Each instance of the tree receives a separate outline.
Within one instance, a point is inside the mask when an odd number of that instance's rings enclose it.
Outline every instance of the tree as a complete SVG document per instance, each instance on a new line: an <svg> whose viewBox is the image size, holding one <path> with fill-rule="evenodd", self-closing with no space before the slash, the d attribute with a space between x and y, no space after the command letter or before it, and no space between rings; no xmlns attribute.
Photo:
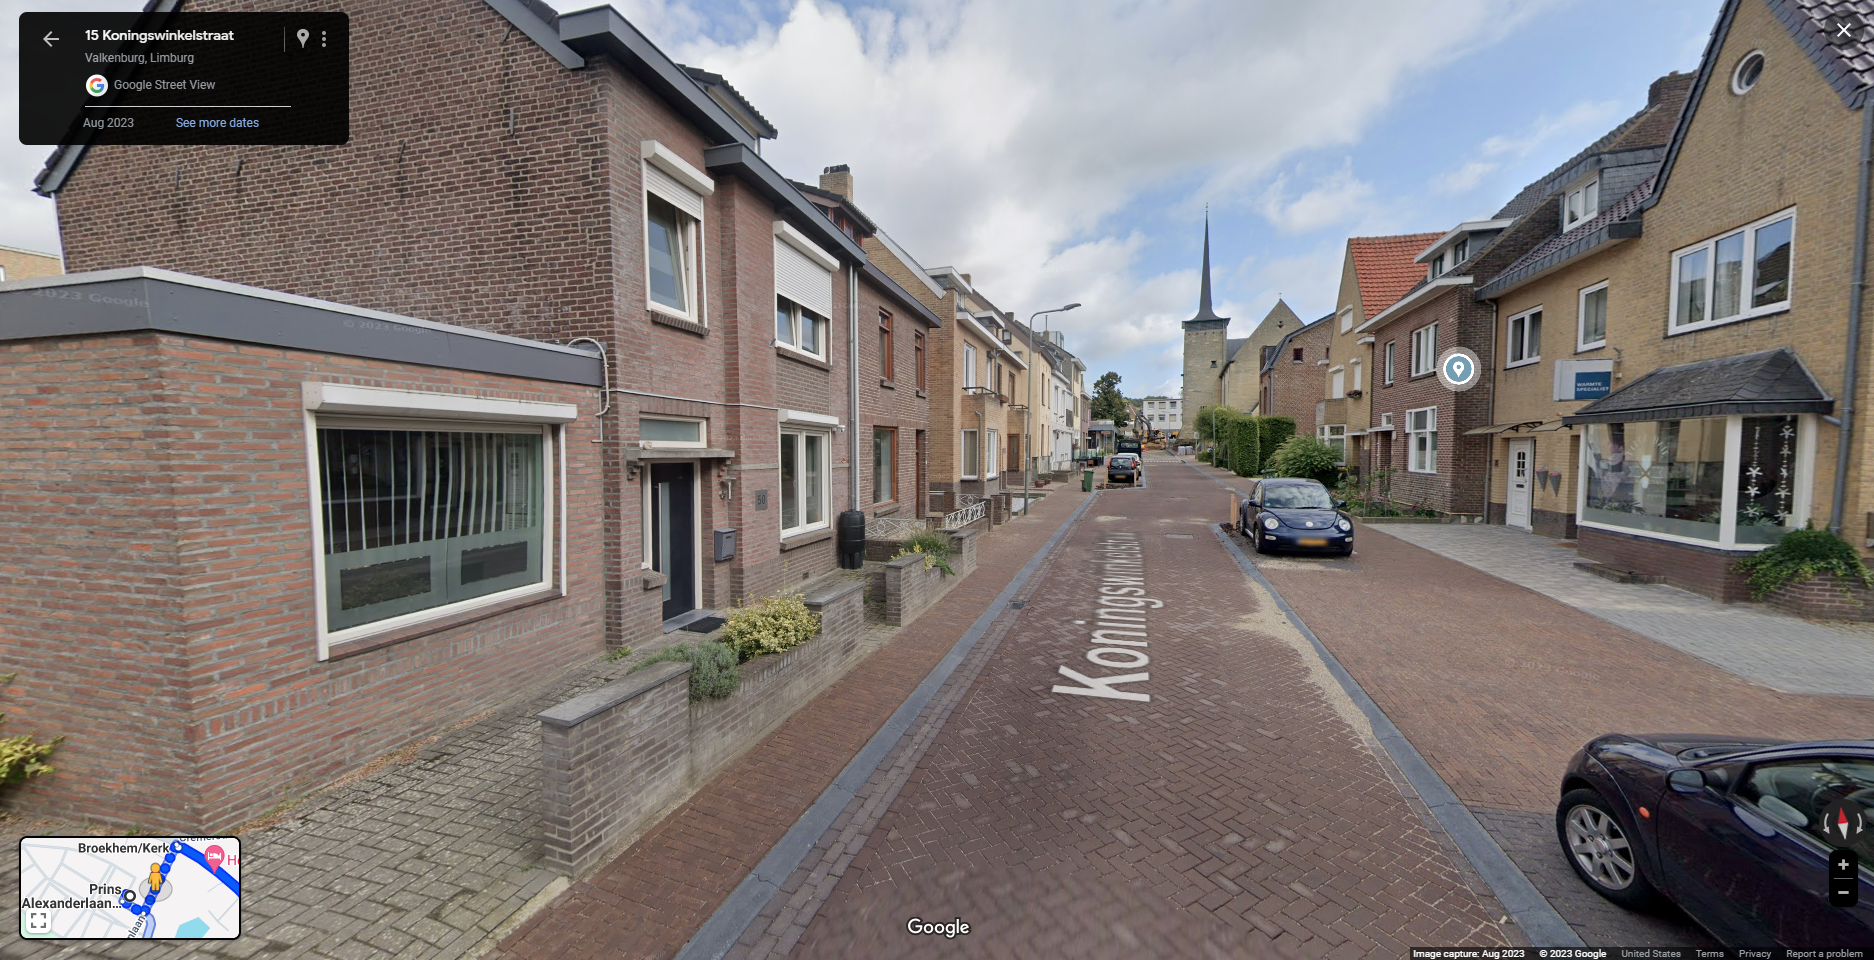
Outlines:
<svg viewBox="0 0 1874 960"><path fill-rule="evenodd" d="M1129 425L1129 408L1119 389L1121 378L1116 372L1108 371L1096 380L1091 412L1093 419L1113 421L1116 428Z"/></svg>

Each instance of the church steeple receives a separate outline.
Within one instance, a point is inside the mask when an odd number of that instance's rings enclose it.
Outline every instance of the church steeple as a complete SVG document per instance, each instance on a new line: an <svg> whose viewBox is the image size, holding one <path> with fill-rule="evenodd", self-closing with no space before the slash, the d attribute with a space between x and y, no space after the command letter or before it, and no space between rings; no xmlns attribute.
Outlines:
<svg viewBox="0 0 1874 960"><path fill-rule="evenodd" d="M1215 314L1212 305L1210 265L1210 249L1208 215L1206 210L1200 292L1200 301L1197 315L1187 322L1196 322L1220 320L1228 320Z"/></svg>

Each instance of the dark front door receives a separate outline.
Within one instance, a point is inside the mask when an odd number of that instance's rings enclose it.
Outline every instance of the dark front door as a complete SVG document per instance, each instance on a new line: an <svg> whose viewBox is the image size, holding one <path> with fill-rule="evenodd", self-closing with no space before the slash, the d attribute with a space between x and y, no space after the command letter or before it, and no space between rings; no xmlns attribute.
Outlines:
<svg viewBox="0 0 1874 960"><path fill-rule="evenodd" d="M692 610L696 605L695 551L697 539L694 518L695 507L694 490L695 465L686 463L652 465L651 473L652 568L667 577L663 590L662 616L667 620Z"/></svg>

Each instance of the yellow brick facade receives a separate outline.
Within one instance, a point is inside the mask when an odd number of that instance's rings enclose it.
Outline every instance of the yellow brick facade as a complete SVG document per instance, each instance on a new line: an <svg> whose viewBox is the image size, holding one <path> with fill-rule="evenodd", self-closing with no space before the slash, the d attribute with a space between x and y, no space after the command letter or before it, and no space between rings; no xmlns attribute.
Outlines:
<svg viewBox="0 0 1874 960"><path fill-rule="evenodd" d="M60 275L64 273L61 259L55 255L16 248L0 246L0 280L13 281Z"/></svg>

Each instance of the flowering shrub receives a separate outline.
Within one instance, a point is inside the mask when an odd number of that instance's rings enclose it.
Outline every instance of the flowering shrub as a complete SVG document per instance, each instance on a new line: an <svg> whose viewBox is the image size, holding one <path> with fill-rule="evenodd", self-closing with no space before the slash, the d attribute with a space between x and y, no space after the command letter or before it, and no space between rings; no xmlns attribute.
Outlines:
<svg viewBox="0 0 1874 960"><path fill-rule="evenodd" d="M808 610L800 594L776 594L734 609L729 615L723 630L724 641L738 654L742 662L763 654L781 652L795 647L816 635L820 626L820 617Z"/></svg>

